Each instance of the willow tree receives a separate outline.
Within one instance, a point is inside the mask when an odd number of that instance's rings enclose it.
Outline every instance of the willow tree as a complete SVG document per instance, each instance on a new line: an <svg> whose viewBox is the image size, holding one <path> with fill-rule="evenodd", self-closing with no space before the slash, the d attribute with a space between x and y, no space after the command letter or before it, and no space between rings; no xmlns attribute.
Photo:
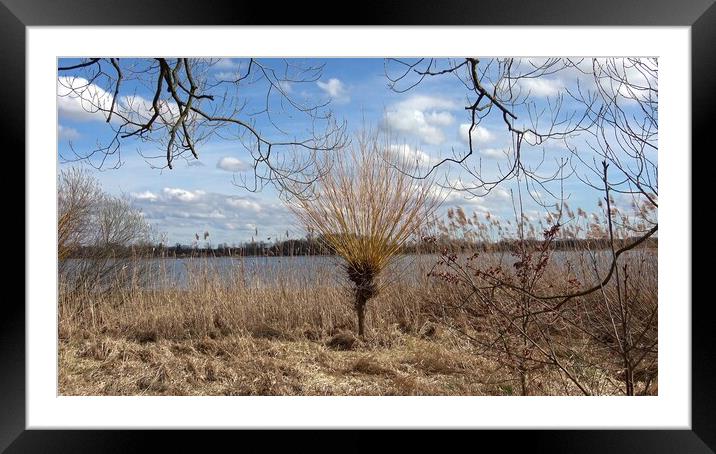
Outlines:
<svg viewBox="0 0 716 454"><path fill-rule="evenodd" d="M412 178L411 173L424 164L411 158L386 140L375 134L366 133L361 135L342 151L331 154L328 168L312 186L310 196L293 199L289 206L309 230L319 233L327 245L342 259L345 275L351 283L358 326L358 335L363 336L365 332L365 313L368 302L380 292L379 276L399 253L402 246L414 236L439 205L440 199L431 180Z"/></svg>

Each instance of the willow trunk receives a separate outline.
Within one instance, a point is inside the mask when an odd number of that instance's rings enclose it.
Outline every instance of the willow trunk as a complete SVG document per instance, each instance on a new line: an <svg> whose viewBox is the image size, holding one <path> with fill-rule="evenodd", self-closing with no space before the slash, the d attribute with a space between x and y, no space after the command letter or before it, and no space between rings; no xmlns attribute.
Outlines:
<svg viewBox="0 0 716 454"><path fill-rule="evenodd" d="M365 324L365 309L367 304L367 300L358 296L357 296L356 300L355 305L358 321L358 334L360 337L364 337L365 329L364 330Z"/></svg>

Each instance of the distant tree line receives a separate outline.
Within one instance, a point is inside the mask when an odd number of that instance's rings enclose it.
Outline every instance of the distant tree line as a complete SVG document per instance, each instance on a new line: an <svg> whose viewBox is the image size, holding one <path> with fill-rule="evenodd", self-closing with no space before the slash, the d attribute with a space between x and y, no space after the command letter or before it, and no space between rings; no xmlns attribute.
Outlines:
<svg viewBox="0 0 716 454"><path fill-rule="evenodd" d="M326 240L320 236L298 239L289 239L270 243L263 241L246 242L235 245L221 243L215 246L184 245L177 243L171 247L163 244L144 243L128 245L118 244L101 246L105 252L116 258L137 257L174 257L178 258L201 257L266 257L277 256L282 257L324 255L333 255L334 251ZM543 243L539 239L527 239L520 241L512 239L506 239L494 242L428 237L408 243L399 249L401 254L438 254L446 252L457 253L492 252L512 252L517 250L518 246L528 249L538 249ZM583 250L587 247L592 250L603 250L609 247L609 239L555 239L552 244L552 249L558 251ZM95 256L97 246L83 246L75 249L70 258L87 258ZM650 238L641 245L642 248L657 248L659 238ZM618 241L628 244L634 239L626 238Z"/></svg>

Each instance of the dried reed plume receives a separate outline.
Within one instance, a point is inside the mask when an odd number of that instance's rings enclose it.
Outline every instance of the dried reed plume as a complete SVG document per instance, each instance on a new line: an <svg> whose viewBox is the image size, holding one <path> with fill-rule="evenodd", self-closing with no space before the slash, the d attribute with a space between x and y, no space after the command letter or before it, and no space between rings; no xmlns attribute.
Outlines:
<svg viewBox="0 0 716 454"><path fill-rule="evenodd" d="M328 164L331 169L315 182L309 197L294 198L289 205L293 211L309 230L318 232L326 243L343 259L347 277L353 283L354 305L358 322L358 335L364 336L365 309L369 300L379 293L378 277L396 255L402 245L406 243L436 210L440 202L431 180L418 180L409 175L415 175L419 163L392 152L389 142L375 133L361 133L355 142L342 151L333 153Z"/></svg>

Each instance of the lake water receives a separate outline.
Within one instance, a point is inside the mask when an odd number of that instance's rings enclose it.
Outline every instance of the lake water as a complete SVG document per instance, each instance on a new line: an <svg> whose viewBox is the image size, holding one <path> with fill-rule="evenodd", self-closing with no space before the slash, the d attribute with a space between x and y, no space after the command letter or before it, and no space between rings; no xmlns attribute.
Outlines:
<svg viewBox="0 0 716 454"><path fill-rule="evenodd" d="M345 282L341 259L334 256L295 256L293 257L208 257L186 258L163 258L149 259L142 261L143 268L140 273L146 286L172 286L183 287L194 281L208 279L227 285L238 285L254 288L262 288L286 285L306 287L340 285ZM385 279L415 282L425 279L427 274L440 259L438 254L399 255L383 274ZM553 253L552 260L556 262L568 261L575 265L575 269L587 267L591 268L591 260L587 253L563 252L558 251ZM482 253L482 261L489 261L492 266L500 262L505 266L511 266L516 260L510 253ZM649 257L656 261L657 249L641 249L627 252L624 258ZM601 269L610 263L609 254L605 251L596 252Z"/></svg>
<svg viewBox="0 0 716 454"><path fill-rule="evenodd" d="M185 284L191 280L207 276L220 280L228 284L233 283L248 287L272 287L288 283L299 286L338 285L344 278L341 258L333 256L295 256L293 257L252 257L180 258L150 259L152 272L159 273L164 283L170 282L179 285ZM429 269L438 259L437 255L413 255L397 257L385 273L387 278L415 279L426 274Z"/></svg>

